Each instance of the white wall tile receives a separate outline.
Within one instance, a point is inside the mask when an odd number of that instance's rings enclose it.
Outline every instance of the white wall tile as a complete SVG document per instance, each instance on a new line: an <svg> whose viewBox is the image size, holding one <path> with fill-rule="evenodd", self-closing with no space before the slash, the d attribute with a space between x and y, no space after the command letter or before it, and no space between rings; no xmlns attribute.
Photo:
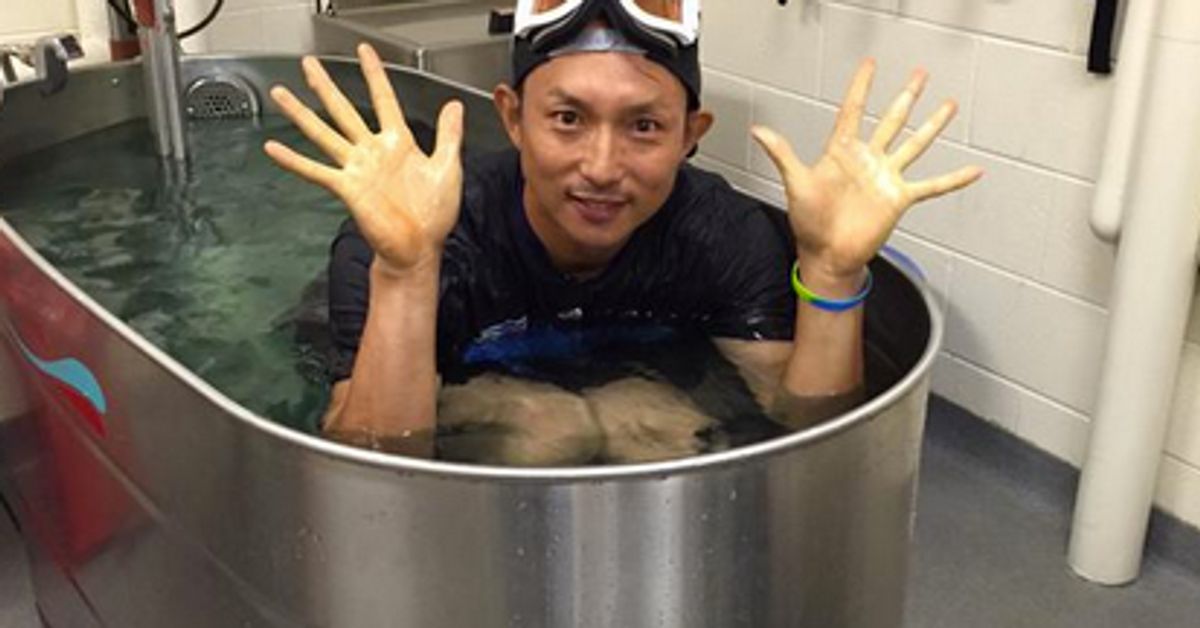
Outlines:
<svg viewBox="0 0 1200 628"><path fill-rule="evenodd" d="M952 297L948 320L946 349L951 352L1072 408L1087 413L1093 408L1107 318L1101 309L983 265L961 258L956 261L950 290Z"/></svg>
<svg viewBox="0 0 1200 628"><path fill-rule="evenodd" d="M932 388L934 392L959 405L1010 433L1016 433L1021 410L1019 389L1005 379L957 357L943 353L938 358L933 369Z"/></svg>
<svg viewBox="0 0 1200 628"><path fill-rule="evenodd" d="M1163 14L1159 21L1163 36L1181 41L1194 41L1195 35L1200 29L1200 15L1191 2L1168 2L1163 4Z"/></svg>
<svg viewBox="0 0 1200 628"><path fill-rule="evenodd" d="M1075 180L1052 176L1054 183L1051 187L1047 214L1043 260L1037 277L1047 284L1102 306L1107 306L1111 290L1116 252L1114 246L1101 240L1092 233L1089 222L1094 190L1092 185Z"/></svg>
<svg viewBox="0 0 1200 628"><path fill-rule="evenodd" d="M950 289L951 301L948 314L945 350L975 363L984 365L998 374L1011 378L1020 370L1019 363L1026 358L1018 351L1016 337L1023 332L1015 326L1021 306L1020 300L1025 284L1023 280L971 261L960 258L955 260Z"/></svg>
<svg viewBox="0 0 1200 628"><path fill-rule="evenodd" d="M701 59L705 65L765 84L807 95L815 95L818 83L821 24L820 20L821 8L817 3L796 1L783 8L774 2L754 2L720 0L704 4L701 40Z"/></svg>
<svg viewBox="0 0 1200 628"><path fill-rule="evenodd" d="M1044 45L1066 50L1072 47L1081 24L1090 25L1091 12L1095 0L929 0L900 0L900 14L955 27Z"/></svg>
<svg viewBox="0 0 1200 628"><path fill-rule="evenodd" d="M1089 225L1093 187L1085 182L967 150L967 155L946 164L950 166L972 163L982 166L986 173L983 179L962 194L961 232L955 246L975 257L1102 306L1107 303L1115 258L1113 247L1094 236Z"/></svg>
<svg viewBox="0 0 1200 628"><path fill-rule="evenodd" d="M978 147L1079 177L1095 180L1100 163L1111 95L1111 80L1087 74L1083 58L1022 46L984 40L980 48L978 76L971 117L970 144Z"/></svg>
<svg viewBox="0 0 1200 628"><path fill-rule="evenodd" d="M889 244L917 265L938 301L939 305L944 315L950 298L949 290L952 268L951 253L924 240L898 229L892 235Z"/></svg>
<svg viewBox="0 0 1200 628"><path fill-rule="evenodd" d="M714 126L700 143L700 152L733 165L743 168L748 167L748 152L751 140L749 133L751 122L753 91L753 84L715 70L707 69L704 75L702 101L704 107L712 111L715 118Z"/></svg>
<svg viewBox="0 0 1200 628"><path fill-rule="evenodd" d="M1156 502L1165 510L1186 521L1200 525L1200 468L1180 460L1172 456L1165 456L1160 467L1157 489Z"/></svg>
<svg viewBox="0 0 1200 628"><path fill-rule="evenodd" d="M984 168L985 176L968 189L913 208L904 219L904 226L972 257L1028 278L1037 278L1044 251L1047 215L1053 194L1054 179L957 145L937 144L907 173L911 181L947 173L968 165L976 165Z"/></svg>
<svg viewBox="0 0 1200 628"><path fill-rule="evenodd" d="M767 126L786 137L801 160L811 165L821 156L835 119L835 111L832 106L807 98L795 96L769 88L760 87L755 90L753 98L752 119L753 124ZM777 182L780 178L774 165L758 145L754 143L750 150L750 172Z"/></svg>
<svg viewBox="0 0 1200 628"><path fill-rule="evenodd" d="M831 5L823 12L824 32L820 95L827 101L840 102L859 63L865 56L877 59L877 71L867 110L877 115L883 112L908 82L913 70L921 66L930 73L930 81L921 100L914 109L911 126L918 126L946 99L956 99L960 105L960 114L945 131L946 137L965 141L967 125L964 121L970 108L976 40L965 34L880 14Z"/></svg>
<svg viewBox="0 0 1200 628"><path fill-rule="evenodd" d="M967 190L922 202L910 208L901 220L900 226L909 231L948 247L963 251L963 234L967 227L967 205L980 186L991 184L991 175L985 171L985 177ZM973 153L961 146L939 141L929 148L905 173L905 178L910 181L917 181L949 172L967 165L979 165L987 168L986 164Z"/></svg>
<svg viewBox="0 0 1200 628"><path fill-rule="evenodd" d="M786 207L786 202L782 186L776 182L762 178L727 163L710 158L701 153L692 159L692 163L697 166L720 174L728 180L730 184L744 193L782 209Z"/></svg>
<svg viewBox="0 0 1200 628"><path fill-rule="evenodd" d="M1017 431L1018 436L1042 450L1078 468L1082 466L1085 457L1090 431L1090 424L1086 415L1024 390L1020 398L1020 419Z"/></svg>
<svg viewBox="0 0 1200 628"><path fill-rule="evenodd" d="M932 390L1043 451L1079 468L1085 456L1090 424L1085 415L1046 398L1007 379L954 356L942 354L934 366Z"/></svg>
<svg viewBox="0 0 1200 628"><path fill-rule="evenodd" d="M32 36L52 31L71 30L76 29L76 15L74 2L70 0L5 0L3 9L0 13L0 38L7 36Z"/></svg>
<svg viewBox="0 0 1200 628"><path fill-rule="evenodd" d="M1091 207L1091 184L958 145L938 142L906 174L911 181L936 176L969 165L981 166L986 174L982 179L964 191L920 204L911 209L901 221L902 227L973 258L1037 281L1100 305L1106 304L1111 281L1113 258L1113 248L1093 236L1087 223Z"/></svg>
<svg viewBox="0 0 1200 628"><path fill-rule="evenodd" d="M833 0L828 4L840 4L849 5L893 13L897 13L902 0Z"/></svg>

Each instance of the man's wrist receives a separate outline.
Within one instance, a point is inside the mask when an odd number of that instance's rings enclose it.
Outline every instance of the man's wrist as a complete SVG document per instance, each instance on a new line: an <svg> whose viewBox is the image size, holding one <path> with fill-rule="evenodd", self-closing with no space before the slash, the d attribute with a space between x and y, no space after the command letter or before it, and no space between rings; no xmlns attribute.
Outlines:
<svg viewBox="0 0 1200 628"><path fill-rule="evenodd" d="M827 264L806 260L803 255L798 255L796 267L800 278L804 285L815 294L827 299L834 299L838 300L852 298L862 290L866 276L866 267L862 266L856 269L848 271L832 271Z"/></svg>
<svg viewBox="0 0 1200 628"><path fill-rule="evenodd" d="M440 273L440 255L437 255L408 267L398 267L377 256L372 262L370 268L370 276L372 284L380 286L419 287L437 284Z"/></svg>

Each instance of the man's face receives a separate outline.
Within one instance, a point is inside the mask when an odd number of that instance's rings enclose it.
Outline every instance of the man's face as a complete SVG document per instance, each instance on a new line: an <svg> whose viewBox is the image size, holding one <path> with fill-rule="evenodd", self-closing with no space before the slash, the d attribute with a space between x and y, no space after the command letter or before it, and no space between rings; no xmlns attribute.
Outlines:
<svg viewBox="0 0 1200 628"><path fill-rule="evenodd" d="M595 52L565 55L541 65L527 76L519 105L515 93L497 89L497 101L513 141L520 150L526 188L524 200L530 223L557 263L569 270L591 270L608 262L639 226L657 212L672 190L680 164L711 121L707 113L687 113L687 94L682 84L665 68L634 53Z"/></svg>

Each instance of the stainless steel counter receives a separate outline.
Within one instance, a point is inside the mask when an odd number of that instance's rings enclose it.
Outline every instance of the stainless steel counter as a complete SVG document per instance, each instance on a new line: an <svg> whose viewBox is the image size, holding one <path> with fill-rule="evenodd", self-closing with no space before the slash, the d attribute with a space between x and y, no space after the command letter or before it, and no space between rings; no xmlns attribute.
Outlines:
<svg viewBox="0 0 1200 628"><path fill-rule="evenodd" d="M509 36L488 34L489 13L495 7L506 3L475 0L430 0L422 2L401 2L377 7L339 10L335 16L323 15L314 17L315 45L319 54L352 55L357 44L364 41L371 43L387 61L426 71L483 90L489 90L509 76Z"/></svg>

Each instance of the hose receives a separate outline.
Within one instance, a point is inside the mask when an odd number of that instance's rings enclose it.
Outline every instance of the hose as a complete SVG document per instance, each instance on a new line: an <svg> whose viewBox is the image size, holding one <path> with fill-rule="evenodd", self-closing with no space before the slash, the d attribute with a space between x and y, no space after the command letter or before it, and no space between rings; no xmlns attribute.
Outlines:
<svg viewBox="0 0 1200 628"><path fill-rule="evenodd" d="M215 0L214 4L207 15L196 25L188 29L181 32L178 37L180 40L188 38L200 32L209 26L218 15L224 4L224 0ZM136 31L139 25L128 10L127 5L123 7L117 0L107 0L108 5L127 25L132 30Z"/></svg>

